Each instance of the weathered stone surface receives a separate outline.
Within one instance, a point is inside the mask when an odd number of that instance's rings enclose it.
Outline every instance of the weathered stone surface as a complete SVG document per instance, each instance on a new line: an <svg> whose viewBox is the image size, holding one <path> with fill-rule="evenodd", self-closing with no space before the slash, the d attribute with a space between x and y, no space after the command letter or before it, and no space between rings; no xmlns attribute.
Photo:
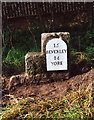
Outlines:
<svg viewBox="0 0 94 120"><path fill-rule="evenodd" d="M70 40L70 36L69 32L57 32L55 33L42 33L41 36L41 53L44 54L46 53L46 45L48 41L54 38L60 38L66 42L68 45Z"/></svg>
<svg viewBox="0 0 94 120"><path fill-rule="evenodd" d="M28 77L22 74L20 75L15 75L11 77L10 78L9 89L16 89L14 88L18 85L20 85L26 82L28 78L26 78Z"/></svg>
<svg viewBox="0 0 94 120"><path fill-rule="evenodd" d="M45 73L46 71L45 59L45 55L41 55L41 53L27 53L25 57L25 65L26 73L29 75L34 75L42 73Z"/></svg>
<svg viewBox="0 0 94 120"><path fill-rule="evenodd" d="M41 36L41 52L39 52L27 53L25 57L25 70L26 74L30 75L28 76L32 76L34 77L33 81L34 80L38 82L41 80L53 80L51 81L56 80L60 80L69 79L69 54L68 55L68 70L54 71L47 71L46 58L46 46L48 42L49 41L53 39L54 38L60 38L64 41L66 42L68 48L69 49L69 46L70 34L67 32L59 32L57 33L43 33ZM68 52L70 51L68 49Z"/></svg>

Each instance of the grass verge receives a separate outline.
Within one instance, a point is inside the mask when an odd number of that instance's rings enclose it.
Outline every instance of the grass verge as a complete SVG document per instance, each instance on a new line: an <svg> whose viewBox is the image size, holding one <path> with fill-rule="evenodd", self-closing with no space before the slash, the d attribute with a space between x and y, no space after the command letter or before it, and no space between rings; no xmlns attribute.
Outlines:
<svg viewBox="0 0 94 120"><path fill-rule="evenodd" d="M71 118L75 119L78 118L78 120L81 119L89 119L94 117L93 115L92 100L93 102L92 96L92 92L90 91L79 90L77 91L73 91L69 93L61 99L61 97L60 97L57 99L51 100L40 98L35 99L31 98L27 98L18 100L14 100L10 101L6 108L3 108L2 114L3 112L2 119L3 120L7 120L22 119L26 119L41 118L39 119L45 118L43 119L49 118L53 119L58 118L70 119Z"/></svg>

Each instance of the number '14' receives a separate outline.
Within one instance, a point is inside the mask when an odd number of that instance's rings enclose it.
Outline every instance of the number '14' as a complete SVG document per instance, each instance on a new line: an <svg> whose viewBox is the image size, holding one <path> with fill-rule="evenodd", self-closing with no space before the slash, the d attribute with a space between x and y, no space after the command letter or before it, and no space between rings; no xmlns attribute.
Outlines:
<svg viewBox="0 0 94 120"><path fill-rule="evenodd" d="M54 56L54 60L59 60L59 56Z"/></svg>

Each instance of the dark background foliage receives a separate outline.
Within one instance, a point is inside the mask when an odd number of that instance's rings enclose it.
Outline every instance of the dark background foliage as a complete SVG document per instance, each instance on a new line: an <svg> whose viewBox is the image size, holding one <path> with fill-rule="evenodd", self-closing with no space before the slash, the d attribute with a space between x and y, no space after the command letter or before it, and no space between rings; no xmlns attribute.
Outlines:
<svg viewBox="0 0 94 120"><path fill-rule="evenodd" d="M49 6L50 12L49 10L47 14L48 7L47 10L45 10L43 9L42 15L41 13L40 15L42 6L40 8L41 2L40 4L34 3L36 7L35 9L36 11L36 15L34 12L32 7L32 9L34 15L29 15L28 16L29 12L27 12L27 15L19 12L20 13L19 15L21 16L13 16L14 12L13 14L12 7L13 3L7 4L7 8L3 2L3 7L6 7L6 9L3 9L3 35L2 44L3 44L2 51L3 74L16 74L22 72L24 72L25 68L25 64L24 62L25 56L27 52L37 52L41 51L41 33L46 32L70 32L71 39L70 40L70 50L76 52L82 52L82 53L85 57L85 59L89 60L94 59L94 41L93 43L94 37L94 30L93 25L94 27L93 18L93 9L89 9L90 8L92 8L92 4L86 4L87 7L88 5L86 12L85 10L79 11L80 10L79 7L83 4L79 4L79 6L77 6L76 5L75 10L73 11L68 11L69 9L65 12L65 11L61 9L61 12L59 9L61 8L54 6L58 4L59 3L53 3L55 4L50 3L50 8ZM15 3L13 4L17 4L19 8L18 10L21 9L21 5L23 4L27 9L28 7L29 6L26 7L24 3L20 4ZM8 8L10 5L10 7L11 12L7 12L5 17L5 15L4 12L9 10ZM61 5L63 6L66 3L63 3L59 5ZM34 5L32 3L32 5L30 4L32 6ZM78 7L78 9L76 9L76 7ZM16 13L18 12L16 9ZM38 9L38 14L37 12Z"/></svg>

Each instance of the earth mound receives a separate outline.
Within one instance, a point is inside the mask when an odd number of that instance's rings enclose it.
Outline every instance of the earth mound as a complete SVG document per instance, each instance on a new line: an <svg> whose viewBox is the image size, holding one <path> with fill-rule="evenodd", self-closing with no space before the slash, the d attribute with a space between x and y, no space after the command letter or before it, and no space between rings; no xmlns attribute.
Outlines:
<svg viewBox="0 0 94 120"><path fill-rule="evenodd" d="M10 82L10 78L7 78L3 76L2 79L2 92L3 106L7 106L6 105L9 101L10 99L17 98L25 98L29 97L33 98L40 97L48 99L54 99L59 97L59 96L63 97L69 92L72 90L74 90L83 89L89 91L87 90L92 90L92 84L94 69L91 69L91 70L83 74L74 76L67 80L59 81L60 80L56 81L54 80L53 82L51 81L46 82L40 81L40 83L41 84L37 85L30 80L28 81L26 81L27 78L25 78L25 81L21 81L21 83L16 86L15 89L11 89L9 88ZM24 75L26 74L21 74L21 77L24 78Z"/></svg>

